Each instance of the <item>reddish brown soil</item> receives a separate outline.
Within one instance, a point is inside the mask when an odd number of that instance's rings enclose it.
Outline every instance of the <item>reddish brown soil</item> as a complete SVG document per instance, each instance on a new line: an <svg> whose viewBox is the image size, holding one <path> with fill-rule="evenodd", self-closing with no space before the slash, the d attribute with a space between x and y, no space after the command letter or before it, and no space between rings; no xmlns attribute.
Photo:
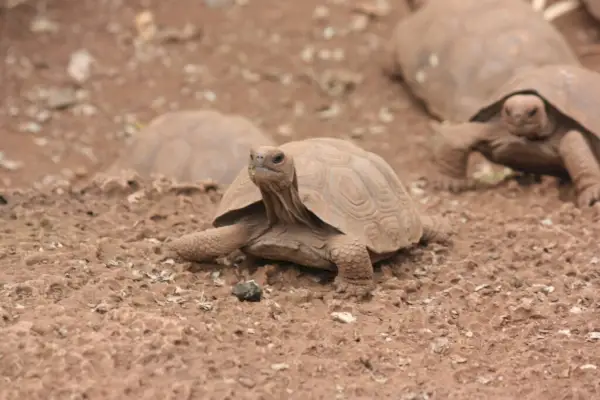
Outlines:
<svg viewBox="0 0 600 400"><path fill-rule="evenodd" d="M3 67L0 151L9 159L24 163L15 171L0 170L2 186L23 187L97 170L112 161L123 144L125 124L142 123L169 109L211 107L248 116L266 130L277 133L277 141L321 135L349 137L387 158L425 210L450 217L459 231L453 246L420 246L377 268L378 291L369 303L341 302L332 298L331 276L290 266L268 266L253 273L234 266L176 264L161 251L163 240L207 227L220 193L177 189L162 181L148 182L132 179L130 185L52 184L32 190L3 189L0 210L0 399L233 399L372 398L411 399L591 399L600 397L600 332L599 217L592 210L581 212L572 205L570 189L550 179L527 187L511 181L494 190L456 195L433 192L424 179L431 171L427 149L428 118L407 93L381 75L378 64L380 48L401 11L371 20L365 31L344 33L355 16L350 1L304 2L250 0L247 5L208 9L199 1L91 1L51 1L42 15L59 24L58 33L31 33L28 26L36 13L33 1L3 13L1 50L11 63ZM82 85L97 114L81 116L81 106L53 113L36 134L18 130L42 109L31 94L43 86L67 86L66 66L71 53L83 47L97 59L92 76ZM201 39L160 45L158 57L140 62L132 44L135 14L147 7L161 25L180 29L188 21L203 29ZM334 98L321 91L311 76L322 77L330 68L359 73L363 79L347 97ZM230 294L232 284L251 275L267 289L261 303L242 303ZM557 20L575 46L596 43L594 23L580 14L571 25ZM301 60L306 47L343 54L343 60ZM345 325L330 317L333 311L349 311L357 320ZM340 106L337 114L325 119L320 111L334 103ZM330 10L322 21L312 16L319 4ZM340 34L328 39L322 37L327 26ZM214 102L207 101L206 90L216 94Z"/></svg>

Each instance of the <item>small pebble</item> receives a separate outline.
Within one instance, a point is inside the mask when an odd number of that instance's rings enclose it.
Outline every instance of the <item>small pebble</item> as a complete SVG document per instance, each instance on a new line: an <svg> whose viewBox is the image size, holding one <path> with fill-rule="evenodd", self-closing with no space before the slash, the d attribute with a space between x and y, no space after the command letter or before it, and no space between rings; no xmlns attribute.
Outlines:
<svg viewBox="0 0 600 400"><path fill-rule="evenodd" d="M589 340L600 340L600 332L595 331L593 332L589 332L587 336Z"/></svg>
<svg viewBox="0 0 600 400"><path fill-rule="evenodd" d="M279 371L289 369L289 364L285 363L276 363L271 365L271 369L277 371Z"/></svg>
<svg viewBox="0 0 600 400"><path fill-rule="evenodd" d="M352 323L356 321L356 317L354 317L351 313L347 312L333 312L332 311L331 316L335 322L336 321L344 323Z"/></svg>
<svg viewBox="0 0 600 400"><path fill-rule="evenodd" d="M91 66L94 60L93 56L85 49L81 49L76 51L71 54L67 70L68 75L75 81L78 83L83 83L89 78Z"/></svg>
<svg viewBox="0 0 600 400"><path fill-rule="evenodd" d="M50 109L57 110L61 110L69 107L75 104L77 101L75 90L71 88L54 88L48 91L47 106Z"/></svg>
<svg viewBox="0 0 600 400"><path fill-rule="evenodd" d="M259 302L262 297L262 288L253 280L249 280L251 281L237 283L232 289L232 294L236 296L240 301Z"/></svg>

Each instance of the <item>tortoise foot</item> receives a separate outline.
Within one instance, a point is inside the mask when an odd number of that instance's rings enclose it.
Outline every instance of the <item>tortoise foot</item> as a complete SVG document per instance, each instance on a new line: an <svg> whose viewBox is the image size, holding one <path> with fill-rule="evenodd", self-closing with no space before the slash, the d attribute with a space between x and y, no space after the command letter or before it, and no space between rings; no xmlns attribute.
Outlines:
<svg viewBox="0 0 600 400"><path fill-rule="evenodd" d="M596 203L600 202L600 182L587 188L581 192L578 196L578 204L581 208L594 206L593 205Z"/></svg>
<svg viewBox="0 0 600 400"><path fill-rule="evenodd" d="M348 299L352 298L362 300L367 300L373 297L372 292L375 288L375 285L373 281L353 281L337 276L333 284L335 288L335 293L334 297L340 299Z"/></svg>

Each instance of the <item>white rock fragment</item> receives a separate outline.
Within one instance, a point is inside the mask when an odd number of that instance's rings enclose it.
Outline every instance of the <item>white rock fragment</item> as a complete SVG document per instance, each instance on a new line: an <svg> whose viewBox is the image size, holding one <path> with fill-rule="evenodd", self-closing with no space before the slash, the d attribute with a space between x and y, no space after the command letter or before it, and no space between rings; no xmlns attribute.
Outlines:
<svg viewBox="0 0 600 400"><path fill-rule="evenodd" d="M600 332L596 331L592 332L589 332L587 336L588 340L600 340Z"/></svg>
<svg viewBox="0 0 600 400"><path fill-rule="evenodd" d="M331 316L335 322L336 321L343 323L352 323L356 321L356 317L354 317L351 313L347 312L333 312L332 311Z"/></svg>
<svg viewBox="0 0 600 400"><path fill-rule="evenodd" d="M432 53L429 57L429 63L431 67L435 67L439 65L439 59L437 55L438 54Z"/></svg>
<svg viewBox="0 0 600 400"><path fill-rule="evenodd" d="M69 63L67 68L67 72L69 76L77 82L82 83L86 81L89 77L91 72L91 66L94 61L94 59L87 49L81 49L76 51L71 54Z"/></svg>
<svg viewBox="0 0 600 400"><path fill-rule="evenodd" d="M271 369L275 371L278 371L285 370L289 369L289 364L285 363L276 363L271 365Z"/></svg>

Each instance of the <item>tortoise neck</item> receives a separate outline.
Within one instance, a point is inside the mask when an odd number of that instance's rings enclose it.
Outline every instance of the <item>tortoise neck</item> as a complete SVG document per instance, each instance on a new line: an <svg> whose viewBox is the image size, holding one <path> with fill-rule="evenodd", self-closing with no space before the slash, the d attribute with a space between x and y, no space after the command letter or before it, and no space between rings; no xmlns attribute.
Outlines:
<svg viewBox="0 0 600 400"><path fill-rule="evenodd" d="M305 206L302 201L299 193L297 180L295 176L292 184L284 187L271 183L260 184L260 189L265 207L268 220L271 226L278 223L289 224L299 224L311 227L315 227L315 218Z"/></svg>

